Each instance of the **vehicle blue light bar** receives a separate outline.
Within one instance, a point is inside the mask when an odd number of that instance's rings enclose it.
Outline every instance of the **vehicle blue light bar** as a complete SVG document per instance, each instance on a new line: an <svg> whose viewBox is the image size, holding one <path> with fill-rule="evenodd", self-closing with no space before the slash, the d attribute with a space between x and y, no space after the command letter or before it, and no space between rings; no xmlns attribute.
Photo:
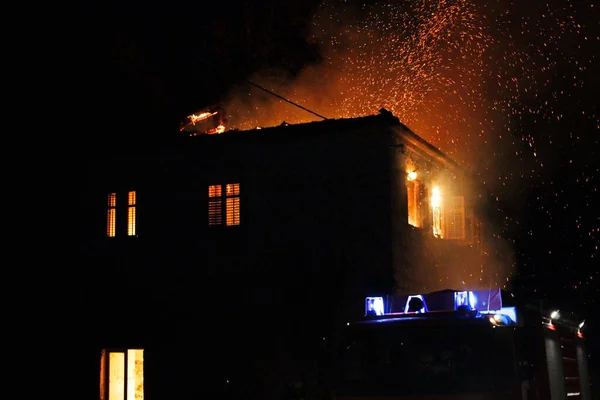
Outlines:
<svg viewBox="0 0 600 400"><path fill-rule="evenodd" d="M498 316L496 321L500 324L508 320L511 324L517 322L517 316L516 309L508 304L504 305L501 289L486 289L469 291L445 290L422 294L402 295L394 295L382 297L367 297L365 305L365 316L378 316L419 313L427 313L439 311L454 311L464 309L475 310L482 315Z"/></svg>
<svg viewBox="0 0 600 400"><path fill-rule="evenodd" d="M373 316L372 315L378 316L385 315L383 297L367 297L365 305L365 315Z"/></svg>

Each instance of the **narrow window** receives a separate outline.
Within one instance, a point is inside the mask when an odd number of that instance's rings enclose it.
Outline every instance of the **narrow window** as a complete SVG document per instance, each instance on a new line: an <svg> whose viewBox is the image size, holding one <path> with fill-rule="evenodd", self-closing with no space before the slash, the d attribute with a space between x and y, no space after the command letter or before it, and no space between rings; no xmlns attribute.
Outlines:
<svg viewBox="0 0 600 400"><path fill-rule="evenodd" d="M222 224L222 194L221 185L210 185L208 188L208 195L209 199L208 204L208 226L217 226Z"/></svg>
<svg viewBox="0 0 600 400"><path fill-rule="evenodd" d="M116 193L109 193L108 196L107 224L107 237L115 237L116 231Z"/></svg>
<svg viewBox="0 0 600 400"><path fill-rule="evenodd" d="M226 225L229 226L240 225L240 186L238 182L234 184L226 184Z"/></svg>
<svg viewBox="0 0 600 400"><path fill-rule="evenodd" d="M465 217L464 196L452 196L447 201L445 205L447 210L445 212L446 220L445 239L464 240L465 238Z"/></svg>
<svg viewBox="0 0 600 400"><path fill-rule="evenodd" d="M101 354L100 373L100 400L144 400L144 360L143 349L128 349L126 350L103 350Z"/></svg>
<svg viewBox="0 0 600 400"><path fill-rule="evenodd" d="M421 227L422 225L421 221L420 198L420 186L418 181L413 180L406 183L407 190L408 210L408 223L415 227Z"/></svg>
<svg viewBox="0 0 600 400"><path fill-rule="evenodd" d="M128 232L128 236L136 236L136 191L130 191L128 194L128 215L127 219L128 223L127 226Z"/></svg>
<svg viewBox="0 0 600 400"><path fill-rule="evenodd" d="M431 200L432 220L432 225L433 235L436 237L443 238L444 228L443 221L444 223L444 218L442 208L442 204L443 200L441 190L437 187L433 187L432 192Z"/></svg>

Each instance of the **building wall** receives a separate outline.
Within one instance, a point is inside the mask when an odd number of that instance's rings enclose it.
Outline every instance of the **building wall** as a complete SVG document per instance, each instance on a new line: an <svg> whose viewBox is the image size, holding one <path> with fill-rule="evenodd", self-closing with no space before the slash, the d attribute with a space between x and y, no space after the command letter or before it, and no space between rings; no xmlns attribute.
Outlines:
<svg viewBox="0 0 600 400"><path fill-rule="evenodd" d="M92 357L96 357L102 347L140 346L146 348L148 398L159 399L215 391L244 391L257 398L273 398L285 382L315 381L314 360L347 321L361 317L365 296L390 293L395 290L414 291L459 288L458 282L479 279L472 274L480 265L470 256L479 252L466 242L438 240L431 236L429 214L424 213L424 226L418 229L407 224L406 172L410 163L419 162L421 176L428 181L454 176L436 160L404 151L387 119L370 117L353 124L337 121L188 138L164 148L99 163L89 178L89 190L82 198L82 227L79 250L81 264L85 271L85 306L90 312L83 322L89 327ZM208 226L208 185L240 184L240 226ZM137 195L137 237L124 237L125 224L116 238L106 238L107 194L113 192L120 198L133 189ZM123 221L124 210L119 208L116 221ZM202 373L208 364L210 373Z"/></svg>
<svg viewBox="0 0 600 400"><path fill-rule="evenodd" d="M197 379L212 385L225 375L248 386L257 372L271 384L246 389L265 398L264 388L311 374L313 360L323 341L349 320L360 317L365 296L393 291L390 229L389 132L368 127L347 131L327 125L304 135L282 129L255 133L262 136L259 140L242 132L229 135L191 138L185 147L164 148L159 154L100 164L93 184L85 197L93 231L80 253L89 272L87 298L98 347L117 347L135 340L147 348L148 388L157 397L203 392ZM106 197L110 191L122 197L130 189L137 192L137 237L106 238ZM240 184L241 225L208 227L208 185L229 183ZM214 375L197 377L206 364L212 365ZM118 209L117 220L124 215L124 210Z"/></svg>
<svg viewBox="0 0 600 400"><path fill-rule="evenodd" d="M464 288L474 289L501 286L503 282L497 280L495 262L485 251L482 221L478 219L475 210L477 196L473 184L462 169L428 145L412 140L406 130L400 128L395 131L395 145L392 152L393 164L391 178L392 208L393 256L397 291L404 293L418 293L453 288L457 289ZM434 234L433 208L431 204L432 193L436 186L441 192L441 217L439 221L442 235L437 238ZM411 220L407 216L407 209L414 207L416 202L418 209ZM463 205L461 209L452 208L454 203ZM413 205L409 204L408 196L413 196ZM454 225L456 221L463 225L459 229ZM453 214L460 219L452 219Z"/></svg>

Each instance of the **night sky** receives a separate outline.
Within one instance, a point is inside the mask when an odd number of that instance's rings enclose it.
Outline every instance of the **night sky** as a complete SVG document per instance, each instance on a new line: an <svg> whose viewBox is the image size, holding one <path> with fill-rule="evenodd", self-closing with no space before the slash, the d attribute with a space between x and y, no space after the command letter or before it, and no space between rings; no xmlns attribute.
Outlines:
<svg viewBox="0 0 600 400"><path fill-rule="evenodd" d="M48 158L43 183L58 175L66 188L74 183L85 186L85 162L95 155L146 151L178 134L178 125L190 114L215 103L225 103L232 127L244 128L318 119L249 86L248 79L332 119L372 114L385 106L416 132L470 169L488 188L504 220L498 233L514 244L516 270L509 278L514 289L582 307L587 315L600 297L600 203L598 79L599 11L591 1L492 1L474 0L362 2L354 1L254 1L187 2L94 1L51 9L32 24L31 44L20 49L19 57L28 62L24 72L31 88L22 91L36 102L28 117L44 114L44 125L32 124Z"/></svg>

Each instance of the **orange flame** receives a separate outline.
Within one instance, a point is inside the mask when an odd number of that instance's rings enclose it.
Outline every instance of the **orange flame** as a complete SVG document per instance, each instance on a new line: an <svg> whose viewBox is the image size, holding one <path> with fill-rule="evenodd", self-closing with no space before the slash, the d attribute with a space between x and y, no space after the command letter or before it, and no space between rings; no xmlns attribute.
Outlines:
<svg viewBox="0 0 600 400"><path fill-rule="evenodd" d="M189 118L191 123L194 124L199 121L205 120L206 119L217 114L219 112L202 112L204 113L197 114L193 114L187 117Z"/></svg>
<svg viewBox="0 0 600 400"><path fill-rule="evenodd" d="M206 111L193 114L186 117L187 122L180 128L180 132L190 128L190 126L196 126L196 124L206 120L219 114L220 114L220 111ZM200 134L219 134L225 132L226 128L224 120L219 116L219 124L213 127L201 126L195 128L191 128L196 131L191 133L190 132L190 136L196 136ZM198 129L203 130L203 132L199 132Z"/></svg>

